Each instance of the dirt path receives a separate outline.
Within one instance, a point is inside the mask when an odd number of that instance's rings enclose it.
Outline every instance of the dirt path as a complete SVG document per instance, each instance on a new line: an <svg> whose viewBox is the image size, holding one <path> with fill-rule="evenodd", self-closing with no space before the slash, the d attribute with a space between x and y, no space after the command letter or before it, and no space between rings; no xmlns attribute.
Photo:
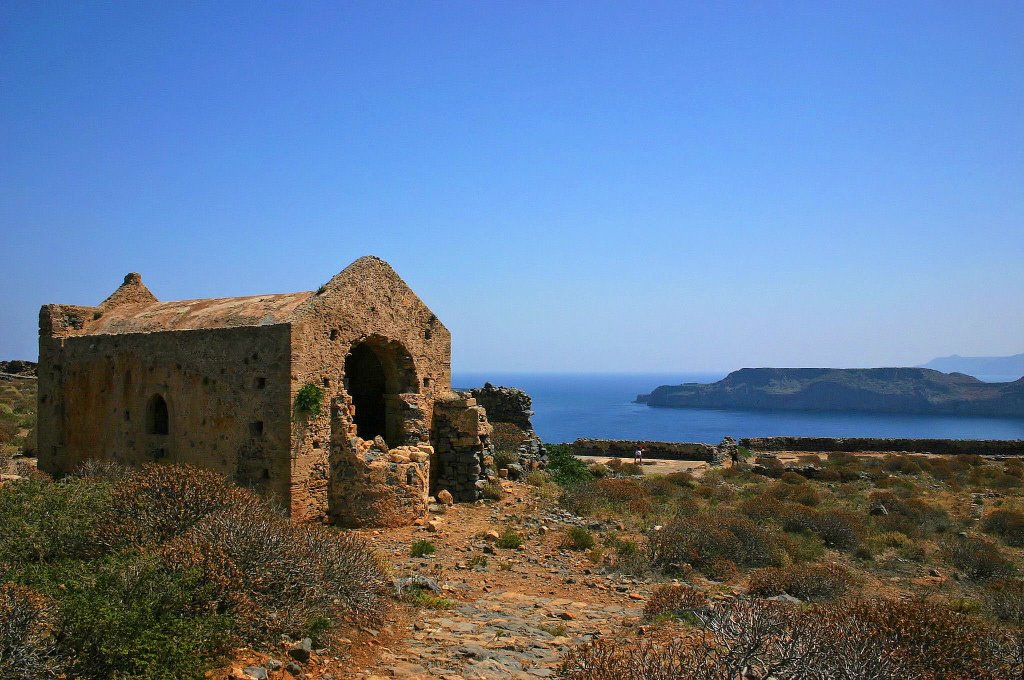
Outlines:
<svg viewBox="0 0 1024 680"><path fill-rule="evenodd" d="M397 577L419 574L435 579L455 607L442 610L426 608L416 609L405 626L406 637L381 648L375 659L346 677L362 678L533 678L554 676L563 649L599 636L636 635L635 627L651 585L627 577L595 574L586 554L561 548L564 528L583 521L556 510L545 510L525 485L505 483L510 496L495 504L466 504L454 506L443 515L434 515L439 528L407 527L367 534L392 561ZM498 549L482 535L512 526L526 541L520 549ZM414 558L409 556L411 542L429 539L438 549L431 557Z"/></svg>

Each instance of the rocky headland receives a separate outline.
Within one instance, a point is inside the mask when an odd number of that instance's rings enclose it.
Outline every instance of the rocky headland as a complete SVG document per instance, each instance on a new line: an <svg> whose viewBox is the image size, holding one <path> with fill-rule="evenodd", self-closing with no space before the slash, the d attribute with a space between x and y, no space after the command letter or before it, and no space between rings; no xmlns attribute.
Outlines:
<svg viewBox="0 0 1024 680"><path fill-rule="evenodd" d="M656 407L689 408L693 407L867 412L1024 417L1024 379L1003 383L986 383L966 374L954 373L948 374L925 368L834 369L825 368L747 368L733 372L718 382L660 386L650 393L639 395L636 401Z"/></svg>

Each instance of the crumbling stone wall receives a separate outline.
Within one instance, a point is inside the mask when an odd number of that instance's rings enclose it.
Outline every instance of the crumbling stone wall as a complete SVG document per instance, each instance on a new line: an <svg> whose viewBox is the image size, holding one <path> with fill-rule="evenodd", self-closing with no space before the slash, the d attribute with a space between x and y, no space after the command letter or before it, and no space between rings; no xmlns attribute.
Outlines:
<svg viewBox="0 0 1024 680"><path fill-rule="evenodd" d="M632 459L637 448L641 445L645 450L645 455L651 458L658 458L678 460L703 461L718 465L723 459L723 451L720 446L698 443L663 442L646 440L616 440L581 438L569 445L573 455L586 456L622 457Z"/></svg>
<svg viewBox="0 0 1024 680"><path fill-rule="evenodd" d="M357 436L356 409L345 364L355 351L368 351L378 360L383 373L386 432L382 434L389 451L396 448L429 445L435 398L450 391L450 332L384 260L366 256L353 263L317 291L294 313L291 361L291 401L305 384L315 384L325 391L325 409L313 417L294 413L292 435L292 513L298 516L343 518L350 525L370 496L382 498L377 492L362 492L351 480L368 479L368 464L380 458L368 448L367 439ZM429 481L430 467L436 464L436 454L430 453L422 468ZM384 501L377 501L375 505L381 513ZM425 502L429 489L422 494Z"/></svg>
<svg viewBox="0 0 1024 680"><path fill-rule="evenodd" d="M488 440L491 430L485 410L471 396L455 393L449 393L435 402L432 431L437 463L436 476L434 487L437 491L448 490L456 501L474 501L481 497L481 490L489 473L493 475L493 470L488 470L488 459L492 459L493 451Z"/></svg>
<svg viewBox="0 0 1024 680"><path fill-rule="evenodd" d="M511 427L501 427L501 433L504 439L510 437L509 431L515 434L515 445L521 467L532 468L543 467L546 462L546 456L542 441L533 428L531 419L534 414L530 395L520 389L511 387L496 387L488 381L483 387L469 390L469 395L485 408L489 422L497 428L503 423Z"/></svg>
<svg viewBox="0 0 1024 680"><path fill-rule="evenodd" d="M845 452L875 451L880 452L911 452L941 454L1012 455L1024 455L1024 440L923 439L903 438L838 438L816 437L779 437L742 438L739 444L753 451L790 451Z"/></svg>

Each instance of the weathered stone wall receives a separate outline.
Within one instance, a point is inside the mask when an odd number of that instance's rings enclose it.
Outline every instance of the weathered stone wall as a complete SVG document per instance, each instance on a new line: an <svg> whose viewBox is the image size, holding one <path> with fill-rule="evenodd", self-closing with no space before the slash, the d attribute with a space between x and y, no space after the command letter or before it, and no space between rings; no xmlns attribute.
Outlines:
<svg viewBox="0 0 1024 680"><path fill-rule="evenodd" d="M813 437L762 437L762 438L742 438L739 444L753 451L804 451L827 452L859 452L863 451L886 452L912 452L942 454L1012 455L1024 455L1024 440L923 439L903 438L835 438Z"/></svg>
<svg viewBox="0 0 1024 680"><path fill-rule="evenodd" d="M495 433L495 446L500 449L504 443L518 453L520 467L529 469L545 466L546 456L542 441L533 428L531 419L534 414L530 395L517 388L501 386L497 387L488 382L481 388L473 388L467 393L486 409L488 421L493 425L506 424L512 427L504 427ZM502 439L508 439L514 432L516 441L511 447L508 442L498 441L498 434L502 435ZM512 468L509 473L514 477L521 471Z"/></svg>
<svg viewBox="0 0 1024 680"><path fill-rule="evenodd" d="M643 446L647 457L679 460L705 461L715 463L722 461L718 446L701 443L683 443L642 440L616 440L581 438L569 445L573 455L584 456L624 457L632 459L638 446Z"/></svg>
<svg viewBox="0 0 1024 680"><path fill-rule="evenodd" d="M477 403L485 408L490 422L501 422L513 424L524 431L533 431L533 426L530 419L534 414L532 407L532 398L525 392L513 387L497 387L488 382L482 387L469 390L470 396L475 399Z"/></svg>
<svg viewBox="0 0 1024 680"><path fill-rule="evenodd" d="M436 453L436 478L434 487L438 493L446 489L456 501L473 501L481 497L480 491L489 473L494 474L487 466L493 452L488 441L491 430L485 410L470 396L451 392L435 402L432 431L434 448Z"/></svg>
<svg viewBox="0 0 1024 680"><path fill-rule="evenodd" d="M81 329L93 320L94 308L44 307L41 329L38 410L38 451L40 468L53 474L68 473L87 459L108 459L131 465L159 461L198 465L215 470L285 503L289 488L289 330L286 325L118 335L60 335L62 328ZM168 434L149 433L146 413L155 394L167 403ZM45 332L56 325L57 338Z"/></svg>
<svg viewBox="0 0 1024 680"><path fill-rule="evenodd" d="M366 445L356 435L354 406L346 372L346 358L362 344L380 360L386 383L387 447L429 445L434 402L438 395L450 392L450 333L387 263L375 257L361 258L332 279L294 313L291 364L291 402L306 383L320 386L325 392L325 407L318 416L293 415L292 446L292 514L305 517L345 517L352 514L348 509L365 505L348 480L368 473L363 460ZM424 466L427 473L436 459Z"/></svg>

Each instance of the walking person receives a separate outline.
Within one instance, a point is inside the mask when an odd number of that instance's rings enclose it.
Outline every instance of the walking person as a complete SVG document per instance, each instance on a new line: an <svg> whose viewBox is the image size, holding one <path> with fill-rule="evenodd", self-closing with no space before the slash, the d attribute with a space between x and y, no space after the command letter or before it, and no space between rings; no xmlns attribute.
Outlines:
<svg viewBox="0 0 1024 680"><path fill-rule="evenodd" d="M634 461L636 465L643 465L643 456L644 450L643 446L638 445L635 451L634 457Z"/></svg>

